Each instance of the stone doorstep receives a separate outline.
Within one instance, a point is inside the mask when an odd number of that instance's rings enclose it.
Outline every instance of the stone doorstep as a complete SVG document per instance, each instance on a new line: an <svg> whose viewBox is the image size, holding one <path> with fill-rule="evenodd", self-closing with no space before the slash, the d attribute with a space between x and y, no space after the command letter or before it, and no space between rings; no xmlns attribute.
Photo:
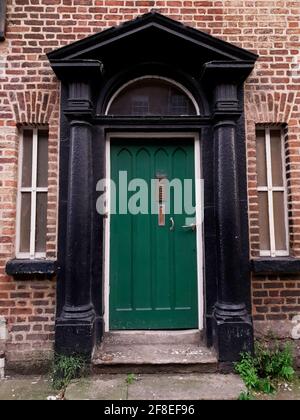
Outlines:
<svg viewBox="0 0 300 420"><path fill-rule="evenodd" d="M129 345L135 345L133 344L145 345L152 344L150 345L163 344L177 344L179 345L183 343L188 344L193 344L197 345L203 341L202 334L201 330L194 330L182 330L172 331L168 330L152 331L138 331L134 330L120 331L112 331L105 333L104 340L104 344Z"/></svg>
<svg viewBox="0 0 300 420"><path fill-rule="evenodd" d="M191 344L122 344L107 342L104 339L104 343L95 351L92 362L92 368L94 373L106 372L113 373L114 371L119 372L147 373L168 372L178 373L187 372L196 372L209 373L216 372L218 368L218 363L217 358L213 350L209 349L203 345Z"/></svg>

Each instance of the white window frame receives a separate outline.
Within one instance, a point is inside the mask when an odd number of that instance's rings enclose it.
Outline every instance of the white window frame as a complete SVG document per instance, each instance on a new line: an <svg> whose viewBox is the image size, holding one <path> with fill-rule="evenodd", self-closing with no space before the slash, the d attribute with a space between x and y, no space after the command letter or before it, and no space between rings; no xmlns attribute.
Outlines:
<svg viewBox="0 0 300 420"><path fill-rule="evenodd" d="M285 158L284 135L283 129L277 126L270 126L266 127L257 127L258 130L263 130L265 135L266 164L267 176L267 186L257 186L257 192L268 192L268 204L269 226L270 250L260 250L260 256L278 257L283 256L289 256L289 232L288 213L287 184L286 175ZM274 215L273 196L273 192L283 192L284 198L284 209L285 217L284 219L286 235L286 250L277 250L276 247L275 236ZM281 149L282 167L283 187L273 186L272 175L271 141L271 135L270 133L272 129L281 129Z"/></svg>
<svg viewBox="0 0 300 420"><path fill-rule="evenodd" d="M17 200L17 215L16 238L16 258L23 259L46 258L46 252L35 252L36 221L36 211L37 193L48 193L48 187L37 187L38 139L38 131L47 128L39 126L37 127L27 126L21 129L21 137L19 153L18 187ZM20 252L20 244L21 236L20 238L21 220L21 197L24 192L31 193L31 209L30 232L30 252ZM32 130L32 170L31 187L22 187L23 163L23 138L25 130Z"/></svg>

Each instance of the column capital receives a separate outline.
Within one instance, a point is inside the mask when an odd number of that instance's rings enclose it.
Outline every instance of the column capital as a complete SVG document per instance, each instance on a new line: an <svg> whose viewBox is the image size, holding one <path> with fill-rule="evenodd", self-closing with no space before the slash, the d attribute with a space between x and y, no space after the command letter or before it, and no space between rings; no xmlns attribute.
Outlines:
<svg viewBox="0 0 300 420"><path fill-rule="evenodd" d="M221 83L228 84L234 84L238 86L244 82L253 70L256 61L248 61L244 60L240 61L230 60L232 61L214 61L208 62L203 65L200 77L201 82L205 85L209 84L211 86L216 85Z"/></svg>
<svg viewBox="0 0 300 420"><path fill-rule="evenodd" d="M92 97L93 86L97 85L101 81L103 72L103 65L100 61L94 60L86 60L71 59L67 60L54 60L50 61L51 66L57 77L66 87L68 91L67 103L64 105L63 111L66 116L70 118L81 118L92 117L94 109Z"/></svg>
<svg viewBox="0 0 300 420"><path fill-rule="evenodd" d="M241 115L243 111L243 104L240 103L239 98L239 89L241 85L251 72L254 66L254 61L233 61L213 61L203 64L200 80L204 86L209 86L213 93L213 100L212 107L213 119L217 121L228 119L237 120Z"/></svg>

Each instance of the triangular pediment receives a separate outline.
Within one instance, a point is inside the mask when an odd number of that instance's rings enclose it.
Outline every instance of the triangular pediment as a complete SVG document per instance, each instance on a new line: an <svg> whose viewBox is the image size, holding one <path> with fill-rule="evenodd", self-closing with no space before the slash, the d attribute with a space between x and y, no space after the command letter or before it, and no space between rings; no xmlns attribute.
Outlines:
<svg viewBox="0 0 300 420"><path fill-rule="evenodd" d="M120 60L131 60L133 56L153 55L164 56L164 54L171 55L179 60L185 59L185 57L192 57L192 59L204 63L213 60L254 61L258 58L255 54L212 36L206 33L184 25L181 23L155 12L150 12L133 20L103 31L48 53L49 60L90 59L95 59L104 60L112 56L116 57Z"/></svg>

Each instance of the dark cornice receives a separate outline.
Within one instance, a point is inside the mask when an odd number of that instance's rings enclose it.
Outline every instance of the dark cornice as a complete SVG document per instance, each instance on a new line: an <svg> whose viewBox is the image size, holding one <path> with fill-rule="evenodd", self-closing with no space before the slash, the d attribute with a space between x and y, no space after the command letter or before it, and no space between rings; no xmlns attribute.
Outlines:
<svg viewBox="0 0 300 420"><path fill-rule="evenodd" d="M205 84L209 83L210 84L217 80L222 80L225 84L226 82L236 84L243 82L249 75L252 71L254 67L256 58L255 60L223 61L214 61L204 64L202 71L200 75L200 80ZM220 75L222 76L220 79Z"/></svg>
<svg viewBox="0 0 300 420"><path fill-rule="evenodd" d="M73 78L77 80L84 79L98 78L102 75L103 71L103 65L100 61L96 60L84 60L74 59L70 60L66 59L51 59L50 62L51 66L57 77L61 80L66 79L70 81Z"/></svg>
<svg viewBox="0 0 300 420"><path fill-rule="evenodd" d="M171 35L187 42L200 49L206 49L217 56L222 57L227 60L248 60L253 62L257 59L257 55L253 53L212 36L206 33L187 26L179 22L153 11L130 21L88 37L53 51L47 54L49 60L58 59L63 59L78 58L82 56L87 57L95 50L116 42L121 39L126 37L130 37L139 32L152 28L166 35Z"/></svg>

